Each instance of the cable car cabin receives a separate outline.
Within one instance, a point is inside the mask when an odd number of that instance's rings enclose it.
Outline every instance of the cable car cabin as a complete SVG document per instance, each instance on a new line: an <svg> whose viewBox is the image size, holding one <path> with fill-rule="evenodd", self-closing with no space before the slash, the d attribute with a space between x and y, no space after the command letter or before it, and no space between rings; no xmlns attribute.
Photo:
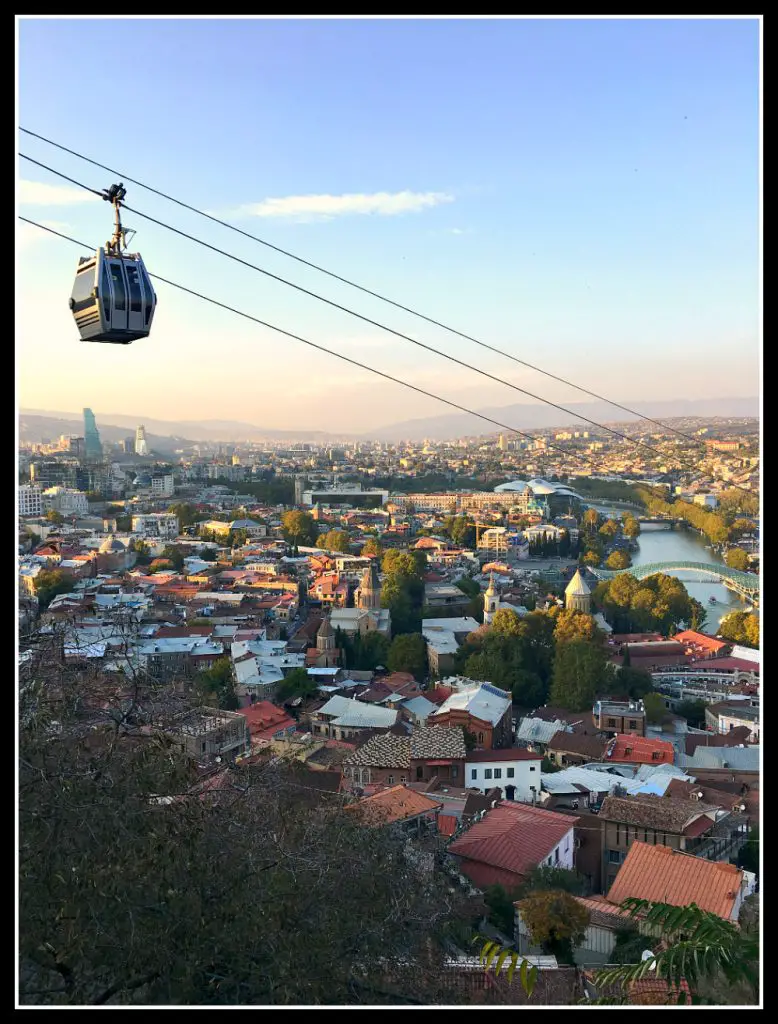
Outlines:
<svg viewBox="0 0 778 1024"><path fill-rule="evenodd" d="M93 256L80 258L70 304L82 341L127 344L149 335L156 304L156 297L140 254L127 254L117 255L100 248Z"/></svg>

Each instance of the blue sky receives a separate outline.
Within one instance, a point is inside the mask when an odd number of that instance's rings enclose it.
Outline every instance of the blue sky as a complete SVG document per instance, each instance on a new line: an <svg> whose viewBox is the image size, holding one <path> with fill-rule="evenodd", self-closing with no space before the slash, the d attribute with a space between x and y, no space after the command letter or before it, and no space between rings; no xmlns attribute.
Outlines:
<svg viewBox="0 0 778 1024"><path fill-rule="evenodd" d="M19 23L19 118L23 125L478 337L621 401L753 395L759 391L759 26L755 20L276 20L21 19ZM153 336L127 348L80 344L67 307L78 249L25 227L18 238L18 398L23 407L142 413L163 418L238 418L269 426L358 430L447 409L160 285ZM508 405L522 397L127 214L149 269L471 407ZM129 204L539 394L566 403L586 397L353 291L130 185ZM20 159L19 212L96 245L109 236L110 210ZM112 183L111 175L21 134L20 150L98 189ZM117 77L105 75L118 50Z"/></svg>

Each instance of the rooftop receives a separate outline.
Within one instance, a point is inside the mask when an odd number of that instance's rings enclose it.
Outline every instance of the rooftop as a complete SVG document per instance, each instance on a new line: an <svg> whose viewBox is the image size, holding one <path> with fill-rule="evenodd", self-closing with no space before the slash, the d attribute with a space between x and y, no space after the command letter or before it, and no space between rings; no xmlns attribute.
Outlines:
<svg viewBox="0 0 778 1024"><path fill-rule="evenodd" d="M579 822L578 818L511 802L502 801L477 822L447 849L450 853L520 875L525 875L545 859L558 843Z"/></svg>
<svg viewBox="0 0 778 1024"><path fill-rule="evenodd" d="M600 814L601 818L645 828L659 829L677 834L684 833L699 818L715 812L716 807L697 801L669 796L662 797L652 794L642 794L624 797L608 796L603 802ZM712 827L713 819L708 817L704 827Z"/></svg>
<svg viewBox="0 0 778 1024"><path fill-rule="evenodd" d="M700 909L714 913L725 919L731 918L743 880L743 872L733 865L690 856L662 845L653 845L634 840L608 894L608 901L617 905L629 896L686 907L694 902Z"/></svg>
<svg viewBox="0 0 778 1024"><path fill-rule="evenodd" d="M357 803L347 806L346 810L359 815L367 824L378 825L404 820L439 809L442 804L428 796L400 784L364 798Z"/></svg>

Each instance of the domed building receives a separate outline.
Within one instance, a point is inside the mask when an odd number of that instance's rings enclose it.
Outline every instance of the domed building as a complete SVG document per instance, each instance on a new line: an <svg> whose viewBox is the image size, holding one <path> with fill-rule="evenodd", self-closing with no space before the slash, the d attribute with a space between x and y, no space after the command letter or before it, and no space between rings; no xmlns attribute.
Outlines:
<svg viewBox="0 0 778 1024"><path fill-rule="evenodd" d="M102 572L120 570L127 567L129 554L128 549L117 539L110 534L99 546L97 556L98 570Z"/></svg>

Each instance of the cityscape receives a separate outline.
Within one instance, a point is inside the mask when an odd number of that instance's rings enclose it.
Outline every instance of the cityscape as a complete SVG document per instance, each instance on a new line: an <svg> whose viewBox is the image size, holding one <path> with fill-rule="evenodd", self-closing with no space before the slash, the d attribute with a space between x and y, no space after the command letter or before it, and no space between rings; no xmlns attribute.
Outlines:
<svg viewBox="0 0 778 1024"><path fill-rule="evenodd" d="M19 17L22 148L21 226L39 234L18 236L17 572L18 844L17 1007L155 1007L760 1006L761 758L760 732L762 464L758 265L744 239L759 217L743 177L759 167L759 143L733 163L721 227L732 239L732 287L693 322L697 276L678 291L646 250L623 280L634 300L642 280L666 288L667 350L600 311L603 338L582 355L590 298L549 324L549 344L523 343L505 327L526 299L489 300L476 260L499 273L500 220L487 212L490 187L370 194L373 144L400 144L400 120L364 121L365 157L355 179L336 159L291 175L287 196L228 211L196 176L175 186L226 228L250 213L277 228L277 254L305 263L294 303L274 302L264 283L207 270L216 253L183 259L140 209L206 234L202 222L143 194L140 181L85 166L45 110L30 64L46 53L66 67L76 21ZM317 64L332 47L326 89L347 89L355 112L383 102L377 77L401 54L418 86L428 45L446 82L469 27L486 97L499 91L490 56L536 45L555 61L580 39L606 55L617 37L634 57L617 71L658 139L654 114L679 99L697 116L726 54L735 100L721 108L739 131L758 92L760 19L386 19L127 19L82 19L88 38L153 29L156 55L187 40L225 100L244 80L262 99L257 115L277 143L313 120L285 96L288 123L273 121L263 97L306 55ZM156 126L148 150L91 141L89 153L164 186L176 164ZM47 281L37 310L59 345L56 367L35 335L26 283L41 252ZM579 110L619 112L619 99L596 80L594 55L580 65L594 76ZM440 125L416 125L413 147L446 145L450 107L439 99ZM253 268L253 246L212 231L207 247ZM113 239L81 260L51 233L98 239L114 219ZM472 307L451 289L465 244L473 272ZM334 315L355 316L394 337L336 334ZM277 319L288 336L323 350L296 360L271 338ZM434 228L441 211L471 203L471 228ZM219 299L197 318L170 280ZM676 155L679 194L693 196L692 157ZM268 158L266 197L297 146ZM692 201L678 226L679 252L698 228ZM665 93L641 93L663 61L670 69ZM251 38L262 56L250 72L235 60ZM697 342L669 342L681 323L697 323ZM713 153L714 122L687 153ZM475 172L463 153L453 161L451 182ZM541 255L548 273L565 273L565 255ZM696 72L676 68L674 51L697 55ZM144 257L129 249L125 221L138 228ZM306 303L327 292L330 309L312 317ZM247 341L235 312L263 326ZM498 141L487 115L472 137ZM580 173L608 172L601 152ZM525 315L543 319L545 291ZM333 227L332 253L313 236ZM364 273L350 253L365 238ZM664 201L660 174L646 203ZM613 226L614 254L628 227ZM161 98L173 80L157 71ZM557 226L575 248L573 224Z"/></svg>

